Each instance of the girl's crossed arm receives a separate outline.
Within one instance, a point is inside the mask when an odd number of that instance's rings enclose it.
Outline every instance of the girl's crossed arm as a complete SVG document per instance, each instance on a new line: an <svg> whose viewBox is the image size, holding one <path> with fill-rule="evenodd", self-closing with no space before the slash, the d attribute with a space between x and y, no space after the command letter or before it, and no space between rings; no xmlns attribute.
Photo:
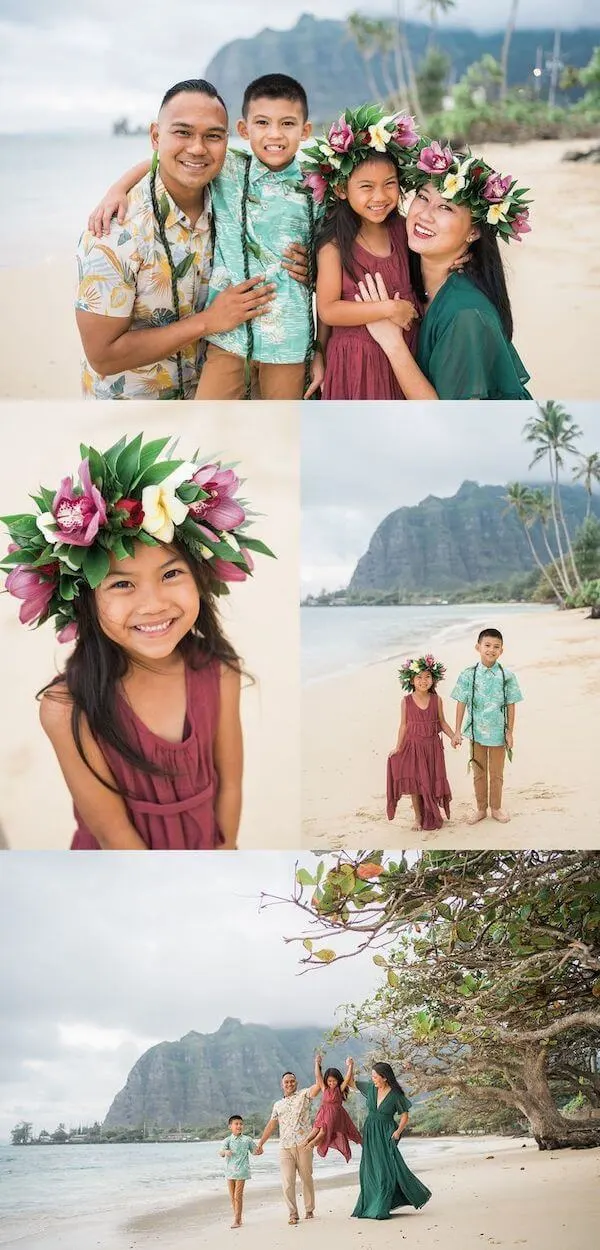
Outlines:
<svg viewBox="0 0 600 1250"><path fill-rule="evenodd" d="M340 253L337 245L332 242L323 245L318 251L316 293L318 317L328 326L358 326L385 320L391 320L398 326L408 329L417 315L417 310L409 301L389 298L365 303L342 299L342 286L343 274Z"/></svg>
<svg viewBox="0 0 600 1250"><path fill-rule="evenodd" d="M45 693L40 705L40 722L52 744L75 806L90 832L104 850L144 850L148 849L131 822L124 801L119 794L107 788L92 772L91 768L110 785L115 786L115 780L97 743L90 733L85 717L81 717L81 736L83 749L91 767L87 767L78 752L71 725L72 701L68 696L57 694Z"/></svg>
<svg viewBox="0 0 600 1250"><path fill-rule="evenodd" d="M241 676L237 671L222 664L220 682L220 706L219 721L214 746L214 760L218 783L215 811L216 820L224 839L220 849L235 849L236 845L241 813L242 793L243 745L240 717L240 698Z"/></svg>

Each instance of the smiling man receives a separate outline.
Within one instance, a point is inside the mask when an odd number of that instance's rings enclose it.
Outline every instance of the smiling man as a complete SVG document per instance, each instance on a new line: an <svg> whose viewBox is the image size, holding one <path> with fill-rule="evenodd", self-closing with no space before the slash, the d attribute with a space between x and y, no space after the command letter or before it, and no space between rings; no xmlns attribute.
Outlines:
<svg viewBox="0 0 600 1250"><path fill-rule="evenodd" d="M213 257L212 209L209 185L222 168L227 150L228 122L226 107L213 85L200 79L178 83L166 93L150 134L155 155L152 170L130 190L124 220L112 222L107 236L99 239L88 230L81 237L78 252L79 286L75 312L84 350L83 393L97 399L193 399L199 378L205 335L228 331L260 314L272 297L259 276L223 291L204 312Z"/></svg>

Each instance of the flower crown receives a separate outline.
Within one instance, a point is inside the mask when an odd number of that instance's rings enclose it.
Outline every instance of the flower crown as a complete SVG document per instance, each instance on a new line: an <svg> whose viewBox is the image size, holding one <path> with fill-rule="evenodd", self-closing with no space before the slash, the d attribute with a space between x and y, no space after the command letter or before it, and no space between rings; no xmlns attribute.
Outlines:
<svg viewBox="0 0 600 1250"><path fill-rule="evenodd" d="M503 176L484 161L469 152L456 153L448 146L442 147L439 142L422 137L405 171L404 180L407 187L417 189L431 181L435 184L443 197L454 203L467 205L475 222L485 222L506 240L515 239L530 231L528 205L531 201L524 198L528 193L529 188L518 188L511 175Z"/></svg>
<svg viewBox="0 0 600 1250"><path fill-rule="evenodd" d="M0 562L0 568L8 572L5 590L23 601L19 614L20 622L37 626L54 617L59 642L71 641L77 634L75 601L84 582L93 590L110 571L109 552L119 560L133 557L135 541L150 545L180 541L194 561L205 562L214 580L214 594L228 593L227 581L244 581L254 568L250 551L274 555L263 543L245 534L250 523L245 504L233 497L240 483L231 466L198 461L198 452L190 462L172 458L169 437L143 443L142 433L128 442L125 435L104 454L82 444L77 483L72 476L63 478L57 492L43 488L33 498L38 511L0 518L7 527L11 541L9 552Z"/></svg>
<svg viewBox="0 0 600 1250"><path fill-rule="evenodd" d="M403 689L408 692L412 691L414 678L420 673L429 672L435 685L445 677L446 669L440 661L436 661L433 655L429 654L415 659L406 658L398 673Z"/></svg>
<svg viewBox="0 0 600 1250"><path fill-rule="evenodd" d="M335 187L344 182L357 166L376 151L387 154L396 165L403 169L419 139L413 118L403 113L385 115L382 105L372 104L362 106L355 110L348 109L330 128L327 137L304 149L301 161L317 168L307 168L303 185L311 191L316 203L335 204Z"/></svg>

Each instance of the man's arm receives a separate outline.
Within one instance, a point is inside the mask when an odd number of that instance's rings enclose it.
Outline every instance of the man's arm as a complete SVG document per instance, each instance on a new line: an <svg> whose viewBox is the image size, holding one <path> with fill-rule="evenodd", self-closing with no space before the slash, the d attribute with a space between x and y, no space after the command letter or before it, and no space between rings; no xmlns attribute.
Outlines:
<svg viewBox="0 0 600 1250"><path fill-rule="evenodd" d="M277 1126L278 1122L276 1118L271 1118L265 1127L261 1136L256 1146L254 1153L258 1155L262 1153L265 1142L271 1137Z"/></svg>

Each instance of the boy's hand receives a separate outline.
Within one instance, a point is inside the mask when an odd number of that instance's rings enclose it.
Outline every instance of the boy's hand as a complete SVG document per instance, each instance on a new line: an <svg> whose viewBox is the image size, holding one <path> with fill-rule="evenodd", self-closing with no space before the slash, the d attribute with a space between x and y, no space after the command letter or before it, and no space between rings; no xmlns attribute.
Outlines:
<svg viewBox="0 0 600 1250"><path fill-rule="evenodd" d="M303 397L306 400L310 399L322 386L325 374L325 365L321 349L316 349L313 355L311 366L311 381Z"/></svg>
<svg viewBox="0 0 600 1250"><path fill-rule="evenodd" d="M509 750L512 750L514 745L514 734L512 730L507 730L506 732L505 739L506 745Z"/></svg>
<svg viewBox="0 0 600 1250"><path fill-rule="evenodd" d="M275 296L275 284L265 284L264 277L259 275L234 286L230 286L221 291L203 314L206 322L207 333L219 333L231 330L243 323L267 312Z"/></svg>
<svg viewBox="0 0 600 1250"><path fill-rule="evenodd" d="M118 184L114 184L89 216L88 221L88 230L98 238L108 235L110 231L112 218L116 215L117 222L122 225L125 219L127 208L127 195Z"/></svg>
<svg viewBox="0 0 600 1250"><path fill-rule="evenodd" d="M257 1144L257 1145L254 1152L255 1156L262 1155L264 1150L264 1148L261 1144Z"/></svg>
<svg viewBox="0 0 600 1250"><path fill-rule="evenodd" d="M284 255L287 259L282 260L282 265L290 274L294 279L304 285L308 283L308 252L306 247L299 243L295 242L285 250Z"/></svg>
<svg viewBox="0 0 600 1250"><path fill-rule="evenodd" d="M451 744L453 748L459 748L462 744L463 739L460 733L456 732L452 735Z"/></svg>

